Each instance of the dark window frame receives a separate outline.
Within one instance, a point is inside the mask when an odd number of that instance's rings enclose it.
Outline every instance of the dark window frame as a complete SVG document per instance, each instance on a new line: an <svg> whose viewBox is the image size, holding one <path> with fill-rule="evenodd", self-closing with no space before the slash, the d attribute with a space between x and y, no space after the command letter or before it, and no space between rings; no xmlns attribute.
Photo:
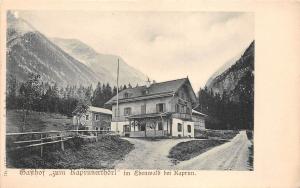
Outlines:
<svg viewBox="0 0 300 188"><path fill-rule="evenodd" d="M129 98L129 93L125 92L124 94L124 98Z"/></svg>
<svg viewBox="0 0 300 188"><path fill-rule="evenodd" d="M156 107L157 113L162 113L166 111L165 103L158 103L157 105L156 103ZM162 107L162 108L161 109L161 107Z"/></svg>
<svg viewBox="0 0 300 188"><path fill-rule="evenodd" d="M177 125L177 130L178 132L182 132L182 125L183 124L179 123Z"/></svg>
<svg viewBox="0 0 300 188"><path fill-rule="evenodd" d="M158 122L157 126L158 124L158 130L163 130L163 123L162 122Z"/></svg>
<svg viewBox="0 0 300 188"><path fill-rule="evenodd" d="M131 107L127 107L125 108L124 109L124 116L126 116L131 115L132 111Z"/></svg>
<svg viewBox="0 0 300 188"><path fill-rule="evenodd" d="M175 104L175 112L178 113L181 111L178 109L180 109L180 105L179 104Z"/></svg>
<svg viewBox="0 0 300 188"><path fill-rule="evenodd" d="M188 133L191 133L191 125L187 125L187 129Z"/></svg>
<svg viewBox="0 0 300 188"><path fill-rule="evenodd" d="M141 107L141 114L146 114L146 104L142 104Z"/></svg>
<svg viewBox="0 0 300 188"><path fill-rule="evenodd" d="M186 108L186 113L189 114L191 113L191 111L189 107Z"/></svg>

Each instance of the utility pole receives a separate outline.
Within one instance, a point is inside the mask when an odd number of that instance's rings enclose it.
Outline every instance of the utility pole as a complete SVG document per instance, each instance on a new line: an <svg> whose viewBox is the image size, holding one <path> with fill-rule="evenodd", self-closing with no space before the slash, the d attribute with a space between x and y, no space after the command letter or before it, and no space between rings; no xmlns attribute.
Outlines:
<svg viewBox="0 0 300 188"><path fill-rule="evenodd" d="M118 123L119 119L118 120L119 116L119 103L118 99L119 101L119 95L118 97L119 93L119 59L118 57L117 70L117 103L116 107L117 105L116 115L117 119L116 117L117 120L116 125L116 132L119 133L118 127Z"/></svg>

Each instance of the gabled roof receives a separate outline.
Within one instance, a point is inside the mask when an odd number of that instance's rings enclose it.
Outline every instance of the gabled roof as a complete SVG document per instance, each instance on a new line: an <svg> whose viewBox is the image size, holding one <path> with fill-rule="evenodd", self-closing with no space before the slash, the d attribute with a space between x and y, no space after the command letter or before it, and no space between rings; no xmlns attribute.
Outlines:
<svg viewBox="0 0 300 188"><path fill-rule="evenodd" d="M102 108L91 106L86 106L87 111L89 111L99 113L105 114L112 115L112 111L108 109ZM83 108L80 106L76 107L75 110L72 112L73 114L80 113L83 111L79 108Z"/></svg>
<svg viewBox="0 0 300 188"><path fill-rule="evenodd" d="M119 94L119 102L129 101L149 99L150 98L155 98L167 96L171 96L173 95L186 83L190 85L189 79L187 78L183 78L181 79L173 80L164 82L156 83L151 84L148 88L145 86L140 86L133 88L128 88L124 90L122 90ZM116 96L115 96L105 103L106 105L110 105L116 103ZM195 94L191 86L189 87L191 88L193 95L192 93L194 101L196 98ZM130 94L126 97L125 98L125 93L126 93ZM147 93L144 92L147 91Z"/></svg>
<svg viewBox="0 0 300 188"><path fill-rule="evenodd" d="M91 106L88 106L88 110L90 111L99 113L112 115L112 111L108 109Z"/></svg>

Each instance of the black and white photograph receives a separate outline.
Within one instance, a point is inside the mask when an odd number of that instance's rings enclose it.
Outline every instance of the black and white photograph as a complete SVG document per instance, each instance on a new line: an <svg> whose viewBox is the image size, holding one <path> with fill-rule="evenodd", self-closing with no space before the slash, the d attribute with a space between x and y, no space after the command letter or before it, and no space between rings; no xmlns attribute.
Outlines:
<svg viewBox="0 0 300 188"><path fill-rule="evenodd" d="M133 169L156 170L203 170L226 171L253 171L255 159L254 148L254 111L255 43L254 12L190 11L133 11L25 10L11 9L6 12L6 92L5 110L6 168L17 169Z"/></svg>

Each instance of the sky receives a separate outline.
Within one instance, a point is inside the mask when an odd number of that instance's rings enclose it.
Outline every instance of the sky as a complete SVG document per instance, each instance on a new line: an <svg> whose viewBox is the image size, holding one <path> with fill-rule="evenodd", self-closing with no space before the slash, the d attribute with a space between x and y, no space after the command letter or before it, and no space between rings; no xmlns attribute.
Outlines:
<svg viewBox="0 0 300 188"><path fill-rule="evenodd" d="M123 12L83 11L19 11L18 16L24 18L38 30L48 37L73 38L78 39L92 47L98 52L104 54L120 55L129 65L136 68L157 82L186 77L188 76L194 88L204 87L206 82L210 76L226 63L232 61L233 58L238 58L254 39L254 14L243 12Z"/></svg>

